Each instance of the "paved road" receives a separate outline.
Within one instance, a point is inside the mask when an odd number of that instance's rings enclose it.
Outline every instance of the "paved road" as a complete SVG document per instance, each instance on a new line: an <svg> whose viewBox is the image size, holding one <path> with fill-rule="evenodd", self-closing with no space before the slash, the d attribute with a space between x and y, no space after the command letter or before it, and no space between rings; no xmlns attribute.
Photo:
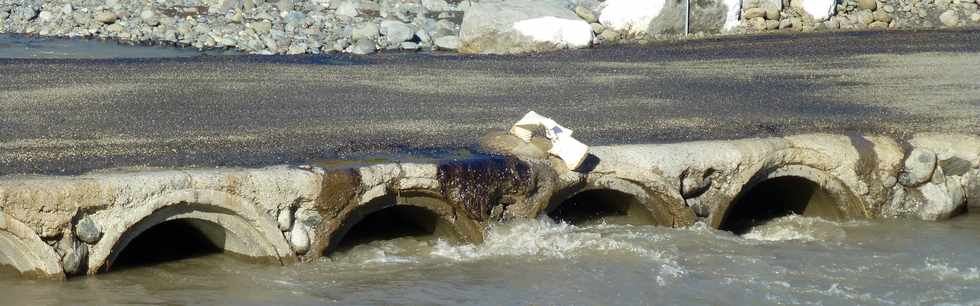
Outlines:
<svg viewBox="0 0 980 306"><path fill-rule="evenodd" d="M469 147L487 130L505 128L529 109L539 111L576 130L576 136L589 144L637 143L761 136L815 132L874 133L905 137L920 131L980 132L980 31L952 31L751 36L609 48L519 57L469 57L393 54L362 58L336 57L215 57L139 60L0 60L0 173L75 173L96 169L137 166L250 166L328 158L349 158L375 152L394 152Z"/></svg>

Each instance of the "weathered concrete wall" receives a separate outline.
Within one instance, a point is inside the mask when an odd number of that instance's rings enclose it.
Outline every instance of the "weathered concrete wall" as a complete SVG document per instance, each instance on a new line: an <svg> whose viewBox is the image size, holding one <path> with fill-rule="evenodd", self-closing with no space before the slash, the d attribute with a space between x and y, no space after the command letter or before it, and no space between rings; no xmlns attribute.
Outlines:
<svg viewBox="0 0 980 306"><path fill-rule="evenodd" d="M831 205L820 213L847 218L903 217L939 220L955 215L980 198L980 137L965 135L922 134L905 142L883 137L817 134L776 138L649 145L604 146L591 148L591 155L577 171L569 171L561 161L546 156L547 142L525 144L498 133L481 139L487 149L514 157L491 155L429 163L391 163L359 166L301 167L280 166L258 169L209 169L94 173L73 177L39 176L10 176L0 178L0 262L27 274L56 278L108 271L129 242L151 227L170 220L197 220L190 224L210 224L197 229L229 252L278 263L311 260L331 252L353 226L369 214L394 206L412 206L432 212L462 240L480 243L486 225L516 218L535 218L559 208L565 201L585 191L613 191L633 198L651 213L656 224L678 227L690 225L700 218L720 229L747 205L736 205L757 187L782 177L815 184ZM790 203L765 203L774 207Z"/></svg>

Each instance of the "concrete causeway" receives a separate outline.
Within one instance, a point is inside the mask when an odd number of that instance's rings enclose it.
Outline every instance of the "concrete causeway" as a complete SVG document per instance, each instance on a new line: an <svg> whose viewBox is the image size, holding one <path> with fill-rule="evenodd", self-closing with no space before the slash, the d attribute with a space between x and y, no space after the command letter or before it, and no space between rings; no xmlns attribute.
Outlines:
<svg viewBox="0 0 980 306"><path fill-rule="evenodd" d="M549 217L574 222L598 215L624 215L629 223L684 227L701 220L713 227L738 233L773 218L793 213L835 219L888 218L946 219L965 211L980 195L980 136L959 134L919 134L905 141L888 137L809 134L785 137L643 145L594 146L584 164L575 171L566 170L560 160L547 156L540 142L522 143L503 133L491 133L481 139L482 147L495 153L429 162L299 166L285 165L249 169L239 168L96 172L73 176L14 175L0 178L0 263L13 266L24 275L55 279L107 272L133 239L160 224L179 221L185 227L199 232L224 251L272 264L291 264L329 255L356 224L372 213L388 210L398 222L409 222L443 237L479 243L488 224L523 218Z"/></svg>

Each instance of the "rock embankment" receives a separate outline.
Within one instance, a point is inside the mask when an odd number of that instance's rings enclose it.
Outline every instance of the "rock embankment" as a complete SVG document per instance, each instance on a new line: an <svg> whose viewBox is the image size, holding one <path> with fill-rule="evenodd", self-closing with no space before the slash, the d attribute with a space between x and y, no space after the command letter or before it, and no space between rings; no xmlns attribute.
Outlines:
<svg viewBox="0 0 980 306"><path fill-rule="evenodd" d="M950 28L980 25L980 0L694 0L689 11L688 1L672 0L182 0L176 1L96 0L0 0L0 33L23 33L47 36L94 37L131 42L167 43L202 48L229 48L257 54L292 54L340 52L366 54L384 50L438 50L498 54L538 52L569 48L584 48L602 44L639 43L685 35L686 30L698 37L715 34L784 31Z"/></svg>

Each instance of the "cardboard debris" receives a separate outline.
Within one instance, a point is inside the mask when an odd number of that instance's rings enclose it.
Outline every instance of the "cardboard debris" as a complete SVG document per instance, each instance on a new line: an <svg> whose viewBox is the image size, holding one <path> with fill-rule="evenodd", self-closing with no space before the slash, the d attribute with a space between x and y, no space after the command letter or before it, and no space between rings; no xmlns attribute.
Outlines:
<svg viewBox="0 0 980 306"><path fill-rule="evenodd" d="M560 125L552 119L540 115L532 110L511 127L510 133L520 138L526 142L530 142L536 130L544 129L545 137L551 141L552 147L548 153L562 159L569 169L576 169L584 160L587 155L588 146L580 142L572 137L573 131Z"/></svg>

